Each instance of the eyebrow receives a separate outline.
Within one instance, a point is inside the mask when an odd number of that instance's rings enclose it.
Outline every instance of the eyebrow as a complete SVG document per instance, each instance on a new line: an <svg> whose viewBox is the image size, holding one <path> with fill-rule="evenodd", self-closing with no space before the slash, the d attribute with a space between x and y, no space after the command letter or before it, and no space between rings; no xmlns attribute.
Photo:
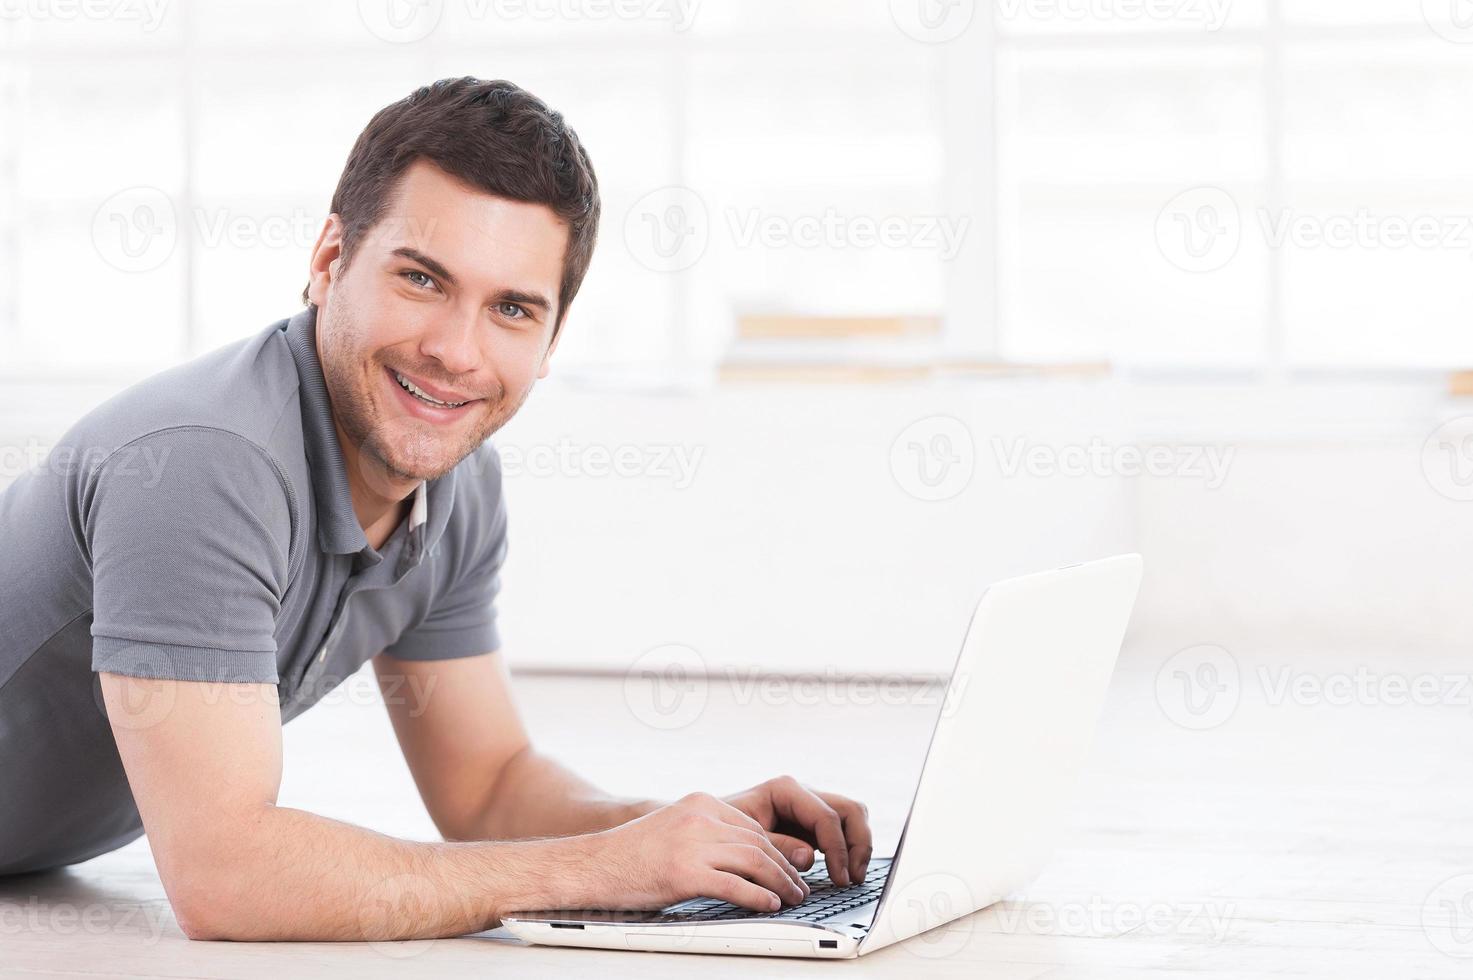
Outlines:
<svg viewBox="0 0 1473 980"><path fill-rule="evenodd" d="M405 258L420 264L451 286L458 285L458 280L442 263L412 247L402 246L393 250L391 254ZM513 289L499 291L496 297L496 302L508 302L540 308L544 313L551 309L551 303L546 297L539 293Z"/></svg>
<svg viewBox="0 0 1473 980"><path fill-rule="evenodd" d="M409 259L423 265L431 272L450 285L458 285L458 280L444 265L414 248L407 246L401 246L393 250L391 254Z"/></svg>

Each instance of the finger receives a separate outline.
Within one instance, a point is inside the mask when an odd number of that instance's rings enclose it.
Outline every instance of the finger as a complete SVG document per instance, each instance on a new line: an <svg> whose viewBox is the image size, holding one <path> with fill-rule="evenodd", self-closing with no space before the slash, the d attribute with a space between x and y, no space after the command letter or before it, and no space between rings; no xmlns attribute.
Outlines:
<svg viewBox="0 0 1473 980"><path fill-rule="evenodd" d="M743 907L761 911L777 911L781 906L781 901L776 894L735 874L714 869L702 879L698 889L702 896L723 900Z"/></svg>
<svg viewBox="0 0 1473 980"><path fill-rule="evenodd" d="M719 819L734 827L750 833L759 838L763 847L786 872L795 886L806 896L809 891L808 885L783 851L774 845L770 839L766 830L758 822L742 811L719 800L720 806L716 813Z"/></svg>
<svg viewBox="0 0 1473 980"><path fill-rule="evenodd" d="M863 804L837 794L817 793L840 817L850 854L849 865L851 880L857 883L864 880L868 864L873 852L872 830L869 824L867 808Z"/></svg>
<svg viewBox="0 0 1473 980"><path fill-rule="evenodd" d="M799 871L807 871L813 866L814 854L812 845L807 841L785 834L770 831L766 834L774 844Z"/></svg>
<svg viewBox="0 0 1473 980"><path fill-rule="evenodd" d="M801 887L793 881L783 867L786 863L779 855L776 860L771 853L755 843L729 843L716 846L711 863L712 867L738 874L767 888L789 904L796 904L806 897Z"/></svg>
<svg viewBox="0 0 1473 980"><path fill-rule="evenodd" d="M813 834L825 856L830 878L836 885L843 887L850 884L849 855L842 822L837 812L820 797L791 778L787 777L776 782L773 788L773 803L779 815L798 824Z"/></svg>
<svg viewBox="0 0 1473 980"><path fill-rule="evenodd" d="M809 886L779 847L774 843L766 833L761 831L751 832L739 827L738 831L747 835L747 842L762 849L775 864L782 869L797 891L796 901L800 901L810 893Z"/></svg>

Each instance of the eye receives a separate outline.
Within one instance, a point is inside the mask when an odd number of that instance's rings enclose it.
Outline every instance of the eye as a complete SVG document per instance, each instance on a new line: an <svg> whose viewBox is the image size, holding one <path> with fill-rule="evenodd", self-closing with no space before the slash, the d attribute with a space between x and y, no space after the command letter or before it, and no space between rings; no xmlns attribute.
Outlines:
<svg viewBox="0 0 1473 980"><path fill-rule="evenodd" d="M421 270L415 269L407 269L400 273L401 276L420 288L431 288L435 285L435 281L426 273Z"/></svg>
<svg viewBox="0 0 1473 980"><path fill-rule="evenodd" d="M514 320L528 318L529 315L525 309L516 303L508 302L501 302L496 305L496 311L506 318Z"/></svg>

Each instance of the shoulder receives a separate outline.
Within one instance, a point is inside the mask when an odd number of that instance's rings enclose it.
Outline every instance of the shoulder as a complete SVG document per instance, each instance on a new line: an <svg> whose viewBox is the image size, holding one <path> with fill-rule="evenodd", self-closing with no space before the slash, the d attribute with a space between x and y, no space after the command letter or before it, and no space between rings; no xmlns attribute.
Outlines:
<svg viewBox="0 0 1473 980"><path fill-rule="evenodd" d="M162 433L213 432L222 443L231 442L231 435L272 455L281 455L283 438L290 443L301 424L287 409L298 404L296 371L278 324L140 381L90 410L63 436L59 446L95 458Z"/></svg>

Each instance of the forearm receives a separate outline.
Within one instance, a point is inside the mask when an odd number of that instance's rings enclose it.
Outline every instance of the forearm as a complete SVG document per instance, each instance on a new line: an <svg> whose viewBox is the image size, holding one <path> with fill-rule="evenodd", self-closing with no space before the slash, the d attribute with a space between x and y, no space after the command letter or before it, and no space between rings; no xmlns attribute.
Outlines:
<svg viewBox="0 0 1473 980"><path fill-rule="evenodd" d="M494 927L504 914L519 910L582 905L595 897L579 894L582 840L544 840L509 842L422 843L404 841L296 809L268 806L230 829L229 838L190 847L169 861L168 890L182 929L195 939L359 941L411 939L459 935Z"/></svg>
<svg viewBox="0 0 1473 980"><path fill-rule="evenodd" d="M595 786L556 761L529 748L507 763L476 823L477 835L489 840L517 840L532 837L558 837L591 833L617 826L644 815L662 805L660 801L612 796Z"/></svg>

